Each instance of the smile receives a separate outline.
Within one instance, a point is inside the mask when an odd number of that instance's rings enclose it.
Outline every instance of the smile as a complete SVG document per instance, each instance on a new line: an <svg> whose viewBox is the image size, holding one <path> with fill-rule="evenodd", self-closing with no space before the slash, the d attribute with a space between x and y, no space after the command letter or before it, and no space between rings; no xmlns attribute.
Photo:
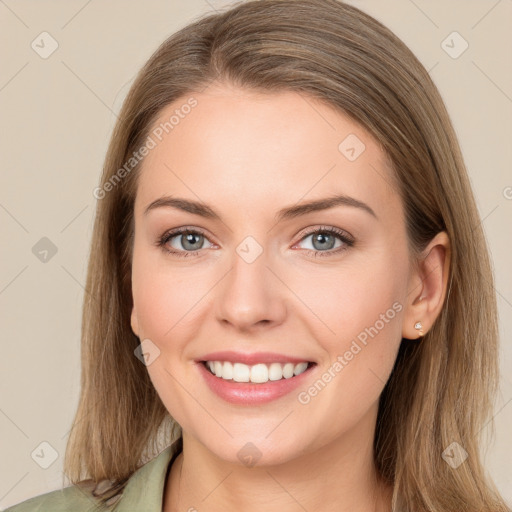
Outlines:
<svg viewBox="0 0 512 512"><path fill-rule="evenodd" d="M203 360L195 363L203 380L211 391L224 401L241 406L258 406L279 399L294 399L293 391L299 387L303 387L316 376L320 367L314 362L282 362L260 363L249 365L239 362Z"/></svg>

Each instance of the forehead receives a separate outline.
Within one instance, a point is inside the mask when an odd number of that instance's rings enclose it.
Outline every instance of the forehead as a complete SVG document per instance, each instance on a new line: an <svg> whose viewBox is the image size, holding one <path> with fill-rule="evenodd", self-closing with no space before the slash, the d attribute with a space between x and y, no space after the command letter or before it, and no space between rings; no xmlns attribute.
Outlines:
<svg viewBox="0 0 512 512"><path fill-rule="evenodd" d="M370 203L377 214L396 211L400 207L398 194L393 185L393 173L386 156L375 139L360 125L343 113L305 94L289 91L274 93L262 93L224 85L210 86L206 91L183 96L162 109L150 132L155 146L144 159L138 185L136 208L140 210L148 202L167 193L228 207L231 202L246 208L265 210L306 200L312 200L339 193Z"/></svg>

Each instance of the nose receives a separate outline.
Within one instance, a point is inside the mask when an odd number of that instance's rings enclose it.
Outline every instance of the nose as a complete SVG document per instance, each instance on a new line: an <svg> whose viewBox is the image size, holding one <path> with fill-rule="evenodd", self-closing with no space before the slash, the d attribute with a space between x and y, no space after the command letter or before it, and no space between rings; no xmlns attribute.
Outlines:
<svg viewBox="0 0 512 512"><path fill-rule="evenodd" d="M281 324L284 320L286 315L286 287L277 276L277 272L269 266L270 260L265 251L252 262L248 262L235 251L232 258L232 267L218 287L218 294L215 299L217 319L222 323L230 326L235 330L247 332L255 329L268 328Z"/></svg>

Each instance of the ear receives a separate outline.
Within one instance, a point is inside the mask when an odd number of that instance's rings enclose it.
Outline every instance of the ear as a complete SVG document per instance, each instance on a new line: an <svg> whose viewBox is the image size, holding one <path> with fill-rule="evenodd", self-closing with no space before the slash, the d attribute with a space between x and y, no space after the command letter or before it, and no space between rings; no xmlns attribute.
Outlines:
<svg viewBox="0 0 512 512"><path fill-rule="evenodd" d="M136 311L135 306L133 306L131 314L131 326L132 330L137 337L139 337L139 325Z"/></svg>
<svg viewBox="0 0 512 512"><path fill-rule="evenodd" d="M442 309L447 291L447 286L449 274L450 256L450 243L447 233L443 231L437 234L431 241L422 253L417 267L410 276L406 306L403 318L402 338L416 339L421 336L419 330L414 327L417 322L421 322L424 336L432 326Z"/></svg>

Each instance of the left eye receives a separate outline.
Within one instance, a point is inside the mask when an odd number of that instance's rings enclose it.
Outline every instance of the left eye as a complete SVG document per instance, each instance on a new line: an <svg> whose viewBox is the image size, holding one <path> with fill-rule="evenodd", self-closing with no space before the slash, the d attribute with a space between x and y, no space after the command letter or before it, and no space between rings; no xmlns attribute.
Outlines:
<svg viewBox="0 0 512 512"><path fill-rule="evenodd" d="M302 237L301 242L311 237L312 237L312 249L305 249L309 252L313 252L315 256L329 256L337 254L345 250L354 245L354 241L348 233L333 227L322 227L306 234ZM336 239L337 239L341 242L336 247Z"/></svg>
<svg viewBox="0 0 512 512"><path fill-rule="evenodd" d="M327 250L334 249L336 243L336 239L341 240L340 235L336 235L326 231L317 231L313 233L305 236L301 241L312 237L312 244L313 246L311 250L317 251L320 250ZM341 243L340 244L336 247L340 247Z"/></svg>

